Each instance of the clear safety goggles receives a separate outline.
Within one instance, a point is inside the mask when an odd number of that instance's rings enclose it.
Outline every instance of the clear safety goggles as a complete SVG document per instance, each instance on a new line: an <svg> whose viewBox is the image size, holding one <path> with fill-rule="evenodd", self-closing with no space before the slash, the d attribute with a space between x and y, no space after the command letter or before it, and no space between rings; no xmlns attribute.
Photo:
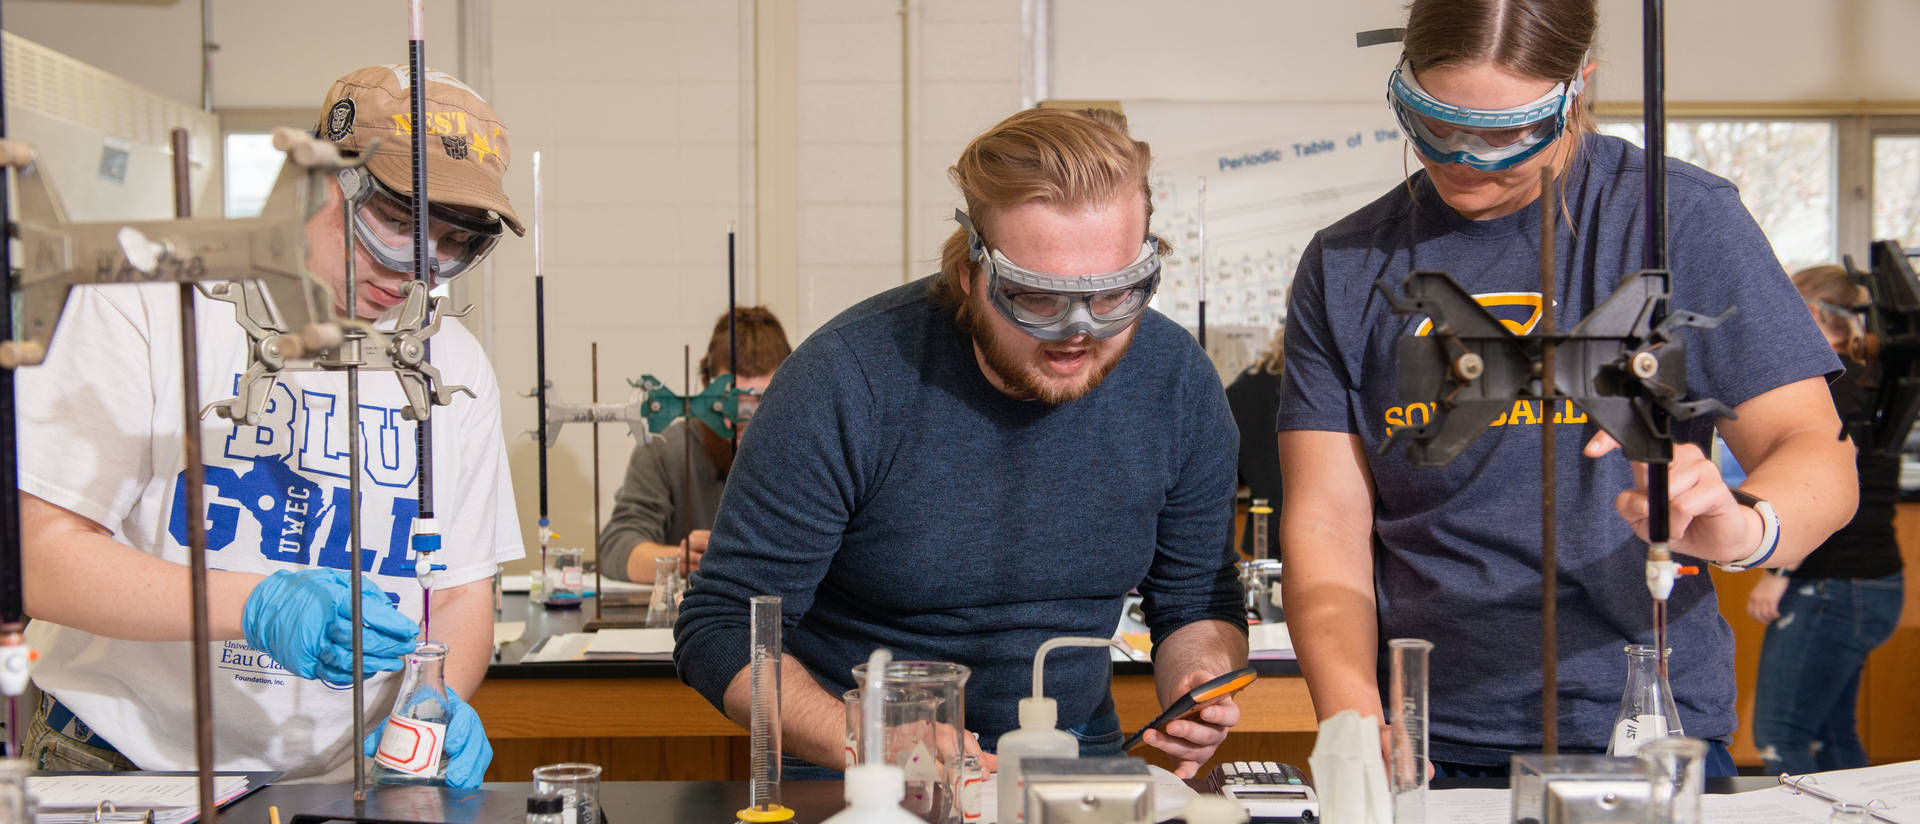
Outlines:
<svg viewBox="0 0 1920 824"><path fill-rule="evenodd" d="M1410 66L1403 60L1390 76L1388 97L1402 129L1425 157L1437 163L1460 163L1482 171L1499 171L1521 163L1547 147L1564 132L1576 98L1585 87L1580 75L1557 85L1540 98L1521 106L1495 110L1469 108L1447 104L1433 97L1419 85Z"/></svg>
<svg viewBox="0 0 1920 824"><path fill-rule="evenodd" d="M363 167L340 169L338 178L344 197L353 204L355 238L381 266L397 272L410 273L414 271L413 209L411 199L392 191ZM491 211L484 218L443 204L429 203L429 243L436 259L435 274L436 278L452 278L483 259L500 239L504 223Z"/></svg>
<svg viewBox="0 0 1920 824"><path fill-rule="evenodd" d="M734 389L736 407L731 419L736 430L744 429L756 414L761 400L761 389Z"/></svg>
<svg viewBox="0 0 1920 824"><path fill-rule="evenodd" d="M1003 254L988 247L971 219L962 211L956 209L955 218L969 233L970 259L984 267L988 275L987 289L990 303L1014 325L1035 338L1050 342L1064 341L1082 333L1097 339L1107 339L1125 330L1144 311L1156 291L1161 273L1158 239L1149 234L1133 262L1113 273L1077 276L1049 274L1025 269L1009 261Z"/></svg>

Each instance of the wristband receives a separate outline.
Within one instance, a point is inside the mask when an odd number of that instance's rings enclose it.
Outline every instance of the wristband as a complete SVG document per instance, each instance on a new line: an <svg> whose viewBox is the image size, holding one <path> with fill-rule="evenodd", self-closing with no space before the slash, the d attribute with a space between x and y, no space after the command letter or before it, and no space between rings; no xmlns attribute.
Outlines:
<svg viewBox="0 0 1920 824"><path fill-rule="evenodd" d="M1761 516L1763 523L1763 532L1755 550L1745 558L1729 563L1715 562L1721 569L1731 572L1740 572L1761 565L1772 556L1778 545L1780 532L1778 518L1773 508L1769 503L1741 490L1731 490L1736 500L1744 505L1752 507Z"/></svg>

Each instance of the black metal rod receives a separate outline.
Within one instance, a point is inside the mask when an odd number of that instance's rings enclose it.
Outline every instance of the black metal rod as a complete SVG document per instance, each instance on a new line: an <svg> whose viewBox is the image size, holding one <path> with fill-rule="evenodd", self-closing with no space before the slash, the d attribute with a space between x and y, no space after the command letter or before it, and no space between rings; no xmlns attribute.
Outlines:
<svg viewBox="0 0 1920 824"><path fill-rule="evenodd" d="M691 366L690 345L683 345L683 384L685 395L683 399L684 454L681 495L678 505L683 514L690 511L688 496L690 495L693 457L693 440L696 435L692 410ZM682 542L682 561L680 567L680 575L688 575L691 564L690 533Z"/></svg>
<svg viewBox="0 0 1920 824"><path fill-rule="evenodd" d="M1555 320L1555 234L1553 186L1554 172L1550 163L1541 167L1540 182L1541 231L1540 276L1541 307L1538 327L1542 342L1541 512L1542 516L1541 606L1542 610L1542 710L1543 754L1557 755L1558 732L1557 683L1557 445L1555 412L1559 399L1556 383Z"/></svg>
<svg viewBox="0 0 1920 824"><path fill-rule="evenodd" d="M23 633L26 620L24 603L22 541L17 483L18 469L17 428L13 368L0 368L0 643L9 646L24 645ZM13 327L12 297L15 288L10 254L11 244L5 241L12 231L0 236L0 285L4 285L0 301L0 335L11 339ZM20 757L20 730L17 717L17 696L7 696L8 756ZM5 180L0 180L0 226L8 226L10 192ZM4 140L8 130L4 94L0 91L0 140ZM0 76L0 89L4 89L4 76Z"/></svg>
<svg viewBox="0 0 1920 824"><path fill-rule="evenodd" d="M597 419L591 419L589 424L592 434L592 474L594 515L591 540L595 543L595 620L602 617L602 609L605 601L603 581L598 544L598 536L602 525L600 445ZM598 346L596 341L590 343L590 403L598 405Z"/></svg>
<svg viewBox="0 0 1920 824"><path fill-rule="evenodd" d="M1644 269L1666 269L1668 261L1667 208L1665 167L1664 62L1663 0L1644 0L1643 17L1644 86L1646 203L1646 244L1643 254Z"/></svg>
<svg viewBox="0 0 1920 824"><path fill-rule="evenodd" d="M536 309L536 380L538 459L538 490L540 526L549 526L547 399L546 357L544 311L544 275L535 275Z"/></svg>
<svg viewBox="0 0 1920 824"><path fill-rule="evenodd" d="M1668 269L1668 222L1667 218L1664 91L1664 16L1662 0L1643 0L1644 105L1646 141L1645 163L1646 177L1646 245L1642 256L1645 268L1655 270ZM1670 538L1670 505L1669 468L1672 452L1668 414L1657 406L1650 407L1656 447L1661 452L1648 466L1649 513L1648 528L1650 555L1669 560L1667 545ZM1663 680L1668 672L1665 600L1655 598L1653 618L1658 671ZM1667 310L1663 300L1653 307L1652 321L1658 325ZM1667 288L1672 289L1673 277L1669 272Z"/></svg>
<svg viewBox="0 0 1920 824"><path fill-rule="evenodd" d="M737 314L735 243L735 232L730 224L727 237L728 271L728 320L729 352L728 371L731 375L732 387L737 390L739 386L740 373L738 362ZM736 405L736 419L731 429L731 446L737 450L739 437ZM682 575L689 574L689 570L683 568Z"/></svg>
<svg viewBox="0 0 1920 824"><path fill-rule="evenodd" d="M204 486L205 476L199 425L199 387L198 382L196 288L192 282L178 283L183 389L183 435L186 464L185 493L186 499L192 633L192 658L195 713L195 744L201 821L213 824L217 812L213 782L215 758L210 652L211 642L207 572ZM175 213L183 220L191 216L191 192L188 131L177 127L171 133Z"/></svg>

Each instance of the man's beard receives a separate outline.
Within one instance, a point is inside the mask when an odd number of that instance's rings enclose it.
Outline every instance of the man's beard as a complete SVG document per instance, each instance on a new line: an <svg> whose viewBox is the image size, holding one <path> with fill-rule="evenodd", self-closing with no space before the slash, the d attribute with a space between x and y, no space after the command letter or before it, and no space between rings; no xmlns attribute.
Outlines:
<svg viewBox="0 0 1920 824"><path fill-rule="evenodd" d="M1101 361L1100 340L1090 338L1087 344L1090 370L1083 385L1063 389L1046 383L1038 373L1038 368L1024 362L1013 348L998 337L986 313L997 310L984 305L985 295L976 289L961 302L956 312L956 325L972 339L986 366L1017 398L1057 405L1074 400L1089 393L1103 382L1119 364L1131 344L1133 336L1129 334L1109 360Z"/></svg>

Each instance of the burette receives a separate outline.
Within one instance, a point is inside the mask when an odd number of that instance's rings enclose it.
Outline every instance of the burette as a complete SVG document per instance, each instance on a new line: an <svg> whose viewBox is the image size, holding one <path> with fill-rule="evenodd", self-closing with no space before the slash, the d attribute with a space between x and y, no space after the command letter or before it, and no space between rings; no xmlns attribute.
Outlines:
<svg viewBox="0 0 1920 824"><path fill-rule="evenodd" d="M538 465L538 522L537 535L540 553L539 575L544 577L547 566L547 553L552 535L549 515L548 474L547 387L545 345L544 296L543 194L540 151L535 151L530 155L533 181L533 243L536 322L536 382ZM545 597L544 584L540 593Z"/></svg>
<svg viewBox="0 0 1920 824"><path fill-rule="evenodd" d="M426 138L428 123L425 111L425 88L428 81L424 55L424 0L410 0L409 31L409 90L411 117L412 198L414 279L430 297L437 261L430 236ZM413 526L411 545L416 557L416 574L422 588L421 642L431 639L431 586L434 572L445 570L445 565L431 562L432 555L442 546L435 516L433 489L433 437L430 414L416 422L416 454L418 482L418 510ZM422 363L430 363L431 340L420 341ZM432 320L432 301L429 296L423 321L430 325ZM432 393L431 376L425 376L428 392Z"/></svg>

